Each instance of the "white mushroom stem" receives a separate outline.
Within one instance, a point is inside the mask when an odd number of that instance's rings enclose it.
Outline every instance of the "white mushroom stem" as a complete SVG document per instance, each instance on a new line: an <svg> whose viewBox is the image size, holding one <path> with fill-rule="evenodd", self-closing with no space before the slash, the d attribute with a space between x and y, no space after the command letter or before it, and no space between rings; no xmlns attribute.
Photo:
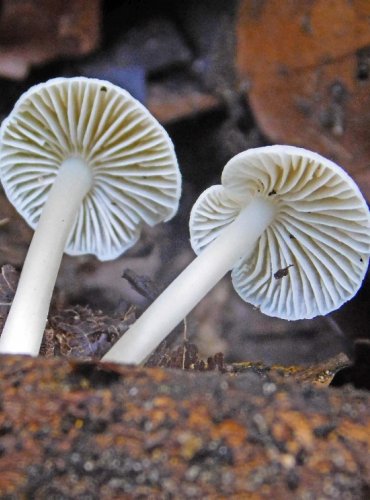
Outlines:
<svg viewBox="0 0 370 500"><path fill-rule="evenodd" d="M258 197L243 209L233 223L224 229L220 236L207 247L167 288L148 308L123 336L103 357L103 361L138 364L144 361L150 354L200 301L236 263L240 258L248 255L253 249L258 239L272 221L276 213L276 206L268 200Z"/></svg>
<svg viewBox="0 0 370 500"><path fill-rule="evenodd" d="M78 210L82 201L92 184L92 177L91 170L80 158L69 158L63 162L59 170L58 175L49 193L28 251L23 267L16 293L0 339L0 353L8 353L27 354L36 356L39 352L48 314L51 298L64 250Z"/></svg>

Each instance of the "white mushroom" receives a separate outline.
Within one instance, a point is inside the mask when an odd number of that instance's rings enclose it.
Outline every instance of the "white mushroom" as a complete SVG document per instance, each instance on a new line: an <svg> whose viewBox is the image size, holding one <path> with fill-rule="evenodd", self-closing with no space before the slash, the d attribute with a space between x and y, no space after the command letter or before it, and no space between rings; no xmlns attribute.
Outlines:
<svg viewBox="0 0 370 500"><path fill-rule="evenodd" d="M177 210L180 193L180 175L172 143L165 131L143 106L122 89L105 81L77 77L68 79L58 78L33 87L19 99L9 117L3 122L0 133L0 175L7 196L18 211L35 231L22 271L17 291L0 340L0 352L23 353L34 355L38 353L45 325L51 297L63 252L75 255L90 253L102 260L114 259L135 243L139 237L143 223L152 225L172 217Z"/></svg>
<svg viewBox="0 0 370 500"><path fill-rule="evenodd" d="M367 205L355 183L339 166L319 155L303 149L289 146L270 146L241 152L227 163L222 175L222 185L214 186L205 191L194 205L190 220L191 243L198 256L163 293L103 358L110 361L141 363L150 353L218 281L231 268L234 286L242 298L260 308L264 313L282 318L294 320L323 315L338 308L357 293L367 269L370 251L370 218Z"/></svg>
<svg viewBox="0 0 370 500"><path fill-rule="evenodd" d="M194 206L191 219L191 239L193 248L198 254L217 236L224 226L235 220L249 199L263 199L276 209L274 219L255 244L252 252L246 252L240 261L233 266L232 278L235 289L244 300L259 308L265 314L291 320L310 318L331 312L353 297L360 287L368 265L370 246L370 220L368 207L357 186L344 170L332 162L313 152L290 146L270 146L244 152L233 158L225 167L222 177L222 186L211 188ZM254 221L249 220L246 226L247 232L251 223L257 223L258 218Z"/></svg>

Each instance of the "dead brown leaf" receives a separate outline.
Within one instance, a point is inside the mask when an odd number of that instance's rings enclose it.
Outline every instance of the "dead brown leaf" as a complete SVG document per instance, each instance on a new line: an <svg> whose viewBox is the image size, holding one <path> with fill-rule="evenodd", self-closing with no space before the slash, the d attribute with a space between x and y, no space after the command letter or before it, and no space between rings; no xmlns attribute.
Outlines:
<svg viewBox="0 0 370 500"><path fill-rule="evenodd" d="M72 357L82 359L100 358L124 333L136 319L136 310L134 306L129 307L123 314L109 316L100 311L94 311L88 307L75 306L75 307L59 311L49 319L49 326L46 331L43 343L41 350L41 354L50 357L57 355L67 357Z"/></svg>
<svg viewBox="0 0 370 500"><path fill-rule="evenodd" d="M247 82L249 103L262 130L273 142L299 145L319 152L333 159L346 168L357 181L366 196L370 199L368 161L370 154L369 127L370 114L369 61L370 32L368 22L370 14L370 2L362 0L330 2L326 0L315 0L308 2L291 2L276 0L265 2L255 2L251 0L243 0L240 8L237 31L238 35L237 62L239 73Z"/></svg>
<svg viewBox="0 0 370 500"><path fill-rule="evenodd" d="M2 266L1 270L0 279L0 331L2 331L4 323L8 313L11 304L14 297L18 282L19 278L19 273L15 270L13 266L7 264L7 265Z"/></svg>

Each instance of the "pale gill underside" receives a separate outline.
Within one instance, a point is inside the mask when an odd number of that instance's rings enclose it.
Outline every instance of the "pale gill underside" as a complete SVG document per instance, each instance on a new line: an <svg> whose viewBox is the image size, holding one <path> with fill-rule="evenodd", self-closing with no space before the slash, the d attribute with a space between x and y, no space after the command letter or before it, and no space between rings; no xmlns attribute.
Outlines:
<svg viewBox="0 0 370 500"><path fill-rule="evenodd" d="M210 188L202 195L194 207L191 219L191 242L196 253L201 252L218 234L222 227L231 223L252 196L262 196L276 204L278 209L276 218L257 242L253 254L237 262L232 272L232 278L235 289L244 300L252 304L268 315L288 319L301 319L324 315L336 309L355 294L360 286L368 265L370 246L370 224L368 208L357 187L342 169L314 154L307 152L302 157L302 149L290 147L288 156L279 145L242 153L229 162L225 168L222 178L223 185Z"/></svg>
<svg viewBox="0 0 370 500"><path fill-rule="evenodd" d="M75 156L80 157L91 167L93 175L93 187L84 200L70 235L66 250L70 254L92 253L102 260L114 259L137 241L143 222L149 225L171 218L177 209L180 192L180 176L172 144L167 134L146 109L125 91L104 81L82 78L58 79L34 87L19 100L13 111L2 125L0 159L1 178L8 197L31 226L35 228L52 184L60 166L65 159Z"/></svg>

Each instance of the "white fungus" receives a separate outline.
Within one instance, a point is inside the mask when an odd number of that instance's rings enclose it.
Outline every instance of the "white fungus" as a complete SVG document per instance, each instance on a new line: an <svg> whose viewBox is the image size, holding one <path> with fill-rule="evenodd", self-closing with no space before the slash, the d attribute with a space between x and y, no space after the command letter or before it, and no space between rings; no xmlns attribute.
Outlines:
<svg viewBox="0 0 370 500"><path fill-rule="evenodd" d="M45 325L51 297L63 252L73 255L94 254L101 260L114 259L134 244L139 237L143 224L153 225L171 218L177 210L181 186L181 179L172 143L165 131L144 107L124 90L106 81L78 77L74 78L57 78L33 87L20 98L8 118L4 120L0 132L0 177L7 196L18 211L35 231L23 268L17 291L0 340L0 352L24 353L34 355L38 353Z"/></svg>

